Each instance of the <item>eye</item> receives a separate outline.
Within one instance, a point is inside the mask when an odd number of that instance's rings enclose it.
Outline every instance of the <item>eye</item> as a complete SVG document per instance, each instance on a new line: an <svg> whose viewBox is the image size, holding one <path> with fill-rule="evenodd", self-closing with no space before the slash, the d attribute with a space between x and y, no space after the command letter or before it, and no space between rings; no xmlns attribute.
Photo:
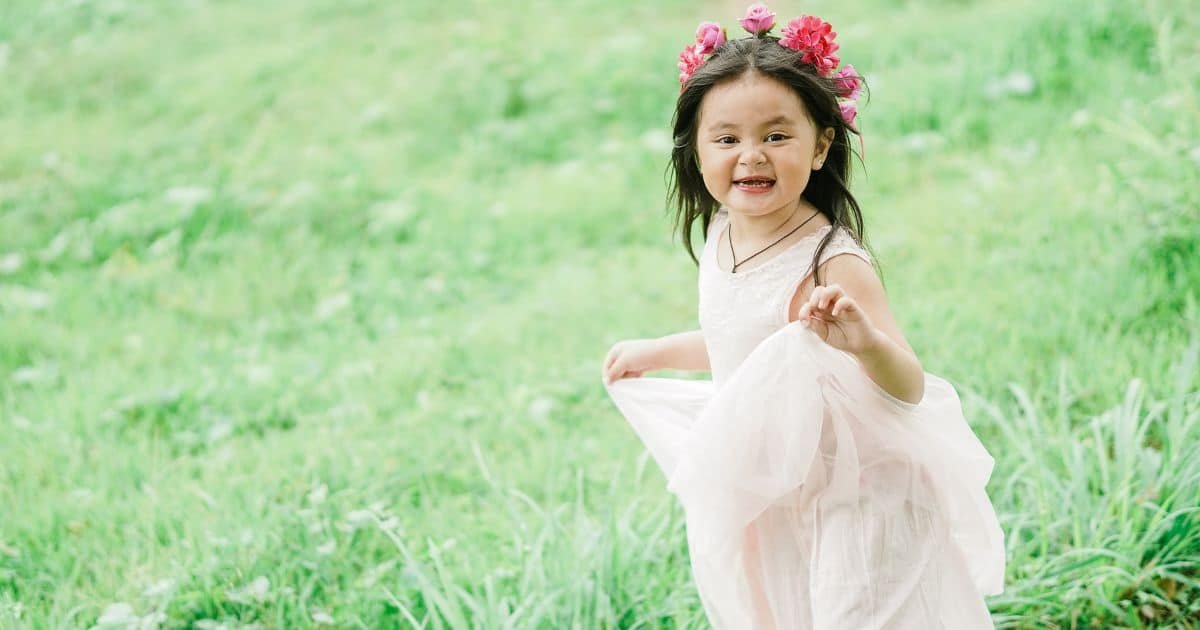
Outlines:
<svg viewBox="0 0 1200 630"><path fill-rule="evenodd" d="M716 139L715 142L722 144L731 144L736 142L736 138L729 136L723 136Z"/></svg>
<svg viewBox="0 0 1200 630"><path fill-rule="evenodd" d="M785 134L776 132L768 135L766 140L769 142L780 142L789 138Z"/></svg>

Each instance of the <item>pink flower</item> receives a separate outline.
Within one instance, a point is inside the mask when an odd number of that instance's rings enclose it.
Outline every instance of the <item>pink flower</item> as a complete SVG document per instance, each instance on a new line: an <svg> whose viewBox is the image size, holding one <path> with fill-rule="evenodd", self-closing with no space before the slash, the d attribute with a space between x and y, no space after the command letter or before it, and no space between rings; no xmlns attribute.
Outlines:
<svg viewBox="0 0 1200 630"><path fill-rule="evenodd" d="M711 54L726 42L726 35L724 29L717 24L712 22L702 22L699 26L696 32L696 39L698 46L698 52L701 54Z"/></svg>
<svg viewBox="0 0 1200 630"><path fill-rule="evenodd" d="M839 107L841 115L846 124L854 131L858 131L855 121L857 114L857 110L856 101L850 100L839 101Z"/></svg>
<svg viewBox="0 0 1200 630"><path fill-rule="evenodd" d="M846 64L835 76L835 81L840 96L852 100L856 100L861 92L861 87L860 78L852 65Z"/></svg>
<svg viewBox="0 0 1200 630"><path fill-rule="evenodd" d="M775 13L770 11L766 5L762 3L757 3L748 7L745 17L739 20L744 29L750 33L757 36L769 32L773 27L775 23Z"/></svg>
<svg viewBox="0 0 1200 630"><path fill-rule="evenodd" d="M780 44L786 47L803 53L803 61L813 65L821 76L829 76L841 61L834 53L840 47L834 40L836 36L830 24L815 16L802 16L789 21L783 32Z"/></svg>
<svg viewBox="0 0 1200 630"><path fill-rule="evenodd" d="M686 83L694 73L704 62L704 58L700 51L700 44L685 47L679 56L678 68L681 72L679 79L681 84Z"/></svg>

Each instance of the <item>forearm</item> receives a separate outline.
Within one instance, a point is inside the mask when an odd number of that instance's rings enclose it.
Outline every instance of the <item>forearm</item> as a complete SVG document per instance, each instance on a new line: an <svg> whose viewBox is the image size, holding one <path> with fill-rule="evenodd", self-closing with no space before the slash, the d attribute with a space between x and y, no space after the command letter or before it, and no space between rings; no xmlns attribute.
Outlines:
<svg viewBox="0 0 1200 630"><path fill-rule="evenodd" d="M689 371L710 371L710 363L704 338L701 330L693 330L673 334L661 337L656 340L660 345L660 355L661 369L673 369Z"/></svg>
<svg viewBox="0 0 1200 630"><path fill-rule="evenodd" d="M920 402L924 393L924 370L916 356L880 331L873 342L856 356L870 378L889 394L903 401L915 404Z"/></svg>

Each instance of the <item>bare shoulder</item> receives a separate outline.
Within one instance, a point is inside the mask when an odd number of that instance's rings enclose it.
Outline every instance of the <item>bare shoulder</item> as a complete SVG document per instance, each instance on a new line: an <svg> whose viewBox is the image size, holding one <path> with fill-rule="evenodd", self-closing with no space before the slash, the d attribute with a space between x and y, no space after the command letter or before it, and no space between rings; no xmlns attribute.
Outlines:
<svg viewBox="0 0 1200 630"><path fill-rule="evenodd" d="M901 346L912 352L912 348L902 334L889 305L886 293L875 267L863 257L856 253L848 252L839 252L820 264L820 276L825 286L838 285L851 297L855 300L876 326ZM799 307L807 300L815 281L810 274L798 288L789 311L789 320L794 321L798 313Z"/></svg>

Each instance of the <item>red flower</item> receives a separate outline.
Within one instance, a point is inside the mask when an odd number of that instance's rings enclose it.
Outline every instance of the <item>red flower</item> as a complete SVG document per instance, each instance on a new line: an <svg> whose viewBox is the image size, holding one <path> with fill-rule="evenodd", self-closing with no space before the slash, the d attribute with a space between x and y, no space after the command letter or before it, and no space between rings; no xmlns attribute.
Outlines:
<svg viewBox="0 0 1200 630"><path fill-rule="evenodd" d="M700 52L700 44L686 46L679 56L678 68L681 72L679 79L681 85L686 83L698 68L706 61Z"/></svg>
<svg viewBox="0 0 1200 630"><path fill-rule="evenodd" d="M830 24L815 16L802 16L789 21L784 29L780 44L786 47L804 53L802 60L813 65L821 76L829 76L840 63L839 57L834 54L840 46L834 41L836 35Z"/></svg>
<svg viewBox="0 0 1200 630"><path fill-rule="evenodd" d="M726 37L725 30L715 23L711 22L702 22L697 29L696 34L697 43L699 47L698 52L702 54L709 54L714 52L726 42Z"/></svg>
<svg viewBox="0 0 1200 630"><path fill-rule="evenodd" d="M834 77L840 96L852 100L856 100L860 94L862 88L860 82L861 79L852 65L847 64Z"/></svg>

